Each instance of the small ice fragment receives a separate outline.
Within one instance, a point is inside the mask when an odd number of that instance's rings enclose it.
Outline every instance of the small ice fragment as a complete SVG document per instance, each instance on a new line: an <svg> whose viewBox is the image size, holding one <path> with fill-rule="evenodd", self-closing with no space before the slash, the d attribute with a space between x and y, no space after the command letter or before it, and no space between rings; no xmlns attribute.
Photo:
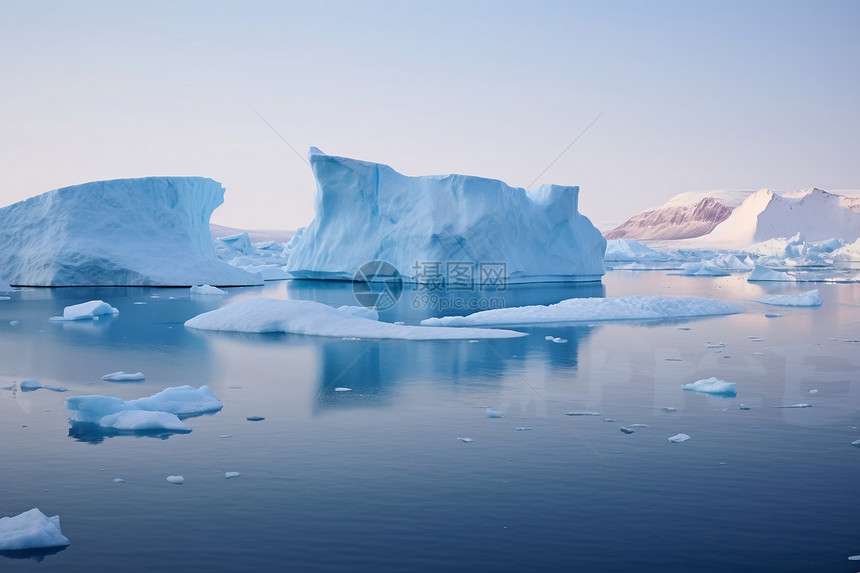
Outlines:
<svg viewBox="0 0 860 573"><path fill-rule="evenodd" d="M678 434L668 438L669 441L675 443L682 443L692 438L688 435L683 433Z"/></svg>
<svg viewBox="0 0 860 573"><path fill-rule="evenodd" d="M489 418L503 418L504 416L503 412L498 411L487 408L486 411L486 416Z"/></svg>
<svg viewBox="0 0 860 573"><path fill-rule="evenodd" d="M686 331L688 331L692 329L689 327L678 327L677 330Z"/></svg>
<svg viewBox="0 0 860 573"><path fill-rule="evenodd" d="M24 392L34 391L39 389L43 389L50 390L56 392L65 392L68 390L66 388L44 385L36 381L30 380L22 380L19 385L20 389Z"/></svg>
<svg viewBox="0 0 860 573"><path fill-rule="evenodd" d="M403 321L396 321L392 323L396 325L404 325L407 324Z"/></svg>
<svg viewBox="0 0 860 573"><path fill-rule="evenodd" d="M848 560L855 561L860 561L860 554L856 555L850 556L849 555Z"/></svg>
<svg viewBox="0 0 860 573"><path fill-rule="evenodd" d="M800 403L802 404L798 404L783 406L778 406L775 408L809 408L813 406L810 404Z"/></svg>
<svg viewBox="0 0 860 573"><path fill-rule="evenodd" d="M559 343L559 344L568 342L568 340L563 338L550 336L546 336L545 339L554 343Z"/></svg>
<svg viewBox="0 0 860 573"><path fill-rule="evenodd" d="M706 348L710 349L714 349L725 348L727 344L723 343L711 343L713 344L708 344L707 343Z"/></svg>
<svg viewBox="0 0 860 573"><path fill-rule="evenodd" d="M474 340L470 340L467 342L472 343L476 343L480 342L480 340L476 340L472 339Z"/></svg>
<svg viewBox="0 0 860 573"><path fill-rule="evenodd" d="M132 304L137 305L143 305L147 304L146 302L142 301L137 301Z"/></svg>
<svg viewBox="0 0 860 573"><path fill-rule="evenodd" d="M245 418L248 421L262 421L266 418L262 416L249 416Z"/></svg>
<svg viewBox="0 0 860 573"><path fill-rule="evenodd" d="M166 481L171 482L169 483L180 485L184 483L184 477L179 475L170 475L172 476L167 476Z"/></svg>
<svg viewBox="0 0 860 573"><path fill-rule="evenodd" d="M124 483L127 481L123 479L118 477L116 478L114 478L113 481L115 483Z"/></svg>
<svg viewBox="0 0 860 573"><path fill-rule="evenodd" d="M740 406L740 410L750 410L751 408L751 407L744 404L741 404Z"/></svg>
<svg viewBox="0 0 860 573"><path fill-rule="evenodd" d="M545 340L550 341L552 341L554 337L550 335L546 335L548 336L545 336Z"/></svg>
<svg viewBox="0 0 860 573"><path fill-rule="evenodd" d="M130 373L126 373L123 371L118 371L106 375L102 377L103 380L113 382L121 382L142 381L146 379L142 372Z"/></svg>
<svg viewBox="0 0 860 573"><path fill-rule="evenodd" d="M646 424L640 423L636 423L632 424L629 424L628 427L631 428L649 428L650 426Z"/></svg>
<svg viewBox="0 0 860 573"><path fill-rule="evenodd" d="M664 412L669 413L673 413L678 411L678 409L673 407L663 407L660 409Z"/></svg>
<svg viewBox="0 0 860 573"><path fill-rule="evenodd" d="M532 427L515 427L515 431L528 431L532 430ZM858 445L860 445L860 440L858 440Z"/></svg>
<svg viewBox="0 0 860 573"><path fill-rule="evenodd" d="M724 396L735 396L737 392L735 383L730 383L712 376L711 378L704 379L691 383L682 385L681 388L684 390Z"/></svg>
<svg viewBox="0 0 860 573"><path fill-rule="evenodd" d="M240 472L231 471L225 473L225 478L228 479L236 478L240 476Z"/></svg>
<svg viewBox="0 0 860 573"><path fill-rule="evenodd" d="M217 437L222 438L229 438L233 436L230 434L222 434Z"/></svg>
<svg viewBox="0 0 860 573"><path fill-rule="evenodd" d="M12 326L16 326L21 323L20 322L19 320L13 320L8 323Z"/></svg>
<svg viewBox="0 0 860 573"><path fill-rule="evenodd" d="M626 434L630 434L634 433L634 430L627 427L620 427L620 431Z"/></svg>
<svg viewBox="0 0 860 573"><path fill-rule="evenodd" d="M683 359L675 358L666 358L663 360L668 361L672 361L681 362L682 360Z"/></svg>
<svg viewBox="0 0 860 573"><path fill-rule="evenodd" d="M809 392L809 394L816 394L820 391L817 389L810 389Z"/></svg>
<svg viewBox="0 0 860 573"><path fill-rule="evenodd" d="M860 447L860 439L854 441L850 444L856 447Z"/></svg>
<svg viewBox="0 0 860 573"><path fill-rule="evenodd" d="M333 390L336 392L348 392L353 390L351 388L343 387L337 387Z"/></svg>
<svg viewBox="0 0 860 573"><path fill-rule="evenodd" d="M598 412L574 411L576 412L569 412L565 414L568 416L600 416L600 413Z"/></svg>
<svg viewBox="0 0 860 573"><path fill-rule="evenodd" d="M203 285L196 285L191 287L190 290L191 294L202 295L221 295L228 294L224 290L205 284Z"/></svg>
<svg viewBox="0 0 860 573"><path fill-rule="evenodd" d="M473 442L473 439L466 437L458 437L457 439L465 443L468 443Z"/></svg>
<svg viewBox="0 0 860 573"><path fill-rule="evenodd" d="M617 420L613 418L604 418L603 421L606 422L612 423L617 422Z"/></svg>
<svg viewBox="0 0 860 573"><path fill-rule="evenodd" d="M69 541L61 532L59 516L47 517L37 507L14 516L0 518L0 551L16 551L62 547L70 545Z"/></svg>
<svg viewBox="0 0 860 573"><path fill-rule="evenodd" d="M764 338L757 336L748 336L747 339L753 342L763 342L764 340Z"/></svg>
<svg viewBox="0 0 860 573"><path fill-rule="evenodd" d="M767 318L777 318L783 316L780 314L773 314L770 313L763 315Z"/></svg>

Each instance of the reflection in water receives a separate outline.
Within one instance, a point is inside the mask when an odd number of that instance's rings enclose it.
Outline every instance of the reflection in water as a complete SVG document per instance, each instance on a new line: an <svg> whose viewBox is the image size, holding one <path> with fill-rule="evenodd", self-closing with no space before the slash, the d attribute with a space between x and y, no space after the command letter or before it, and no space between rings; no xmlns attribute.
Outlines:
<svg viewBox="0 0 860 573"><path fill-rule="evenodd" d="M582 283L557 283L509 285L504 291L484 290L457 290L431 289L426 285L407 284L399 301L391 308L380 313L380 320L388 322L403 321L413 325L426 318L469 314L482 310L531 305L547 305L571 298L605 297L605 288L601 282ZM344 281L291 280L286 285L288 299L311 300L337 307L344 305L355 306L359 304L353 293L353 283Z"/></svg>
<svg viewBox="0 0 860 573"><path fill-rule="evenodd" d="M157 438L164 440L175 434L185 434L190 433L190 429L186 431L160 430L118 430L110 428L105 428L96 423L76 422L70 422L70 427L68 433L68 437L75 439L76 441L89 443L94 445L102 443L105 439L118 436L127 436Z"/></svg>
<svg viewBox="0 0 860 573"><path fill-rule="evenodd" d="M568 375L577 370L580 346L597 328L581 325L519 329L531 333L528 337L472 341L461 340L409 341L345 340L320 337L317 342L320 360L315 409L320 410L347 405L354 406L384 403L392 387L405 380L445 380L451 385L467 384L471 386L494 385L515 371L522 371L526 361L533 360L549 364L557 375ZM545 337L550 330L555 337L568 340L564 343L549 342ZM337 391L338 388L350 388L350 392Z"/></svg>
<svg viewBox="0 0 860 573"><path fill-rule="evenodd" d="M31 559L37 562L43 561L45 557L56 554L65 550L69 546L63 546L61 547L57 547L36 549L32 549L9 551L0 551L0 556L12 559Z"/></svg>

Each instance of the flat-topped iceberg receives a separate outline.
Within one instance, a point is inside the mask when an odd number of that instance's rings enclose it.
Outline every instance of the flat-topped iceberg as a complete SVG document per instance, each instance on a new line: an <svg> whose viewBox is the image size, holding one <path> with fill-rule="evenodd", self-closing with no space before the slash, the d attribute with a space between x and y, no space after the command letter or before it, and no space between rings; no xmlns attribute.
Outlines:
<svg viewBox="0 0 860 573"><path fill-rule="evenodd" d="M223 202L224 188L212 179L197 177L148 177L92 182L54 190L0 209L0 266L4 279L13 285L40 286L90 286L99 285L154 286L189 286L202 283L223 286L262 284L260 277L229 265L216 257L209 229L210 214Z"/></svg>
<svg viewBox="0 0 860 573"><path fill-rule="evenodd" d="M788 295L767 295L754 300L757 302L770 305L783 306L813 307L820 306L822 303L818 288L798 294Z"/></svg>
<svg viewBox="0 0 860 573"><path fill-rule="evenodd" d="M455 263L465 272L478 278L482 265L493 264L493 274L504 275L508 283L551 281L597 281L604 273L603 260L606 242L590 220L578 212L578 186L543 185L532 190L511 187L497 180L461 175L407 177L386 165L327 155L312 147L308 158L317 183L314 220L293 247L286 270L296 278L351 280L362 265L375 260L385 261L397 268L401 276L416 282L437 282L441 276L428 276L428 267L445 273L446 265Z"/></svg>
<svg viewBox="0 0 860 573"><path fill-rule="evenodd" d="M72 321L94 319L100 316L109 315L113 316L119 314L119 310L113 307L109 304L100 300L93 300L87 302L65 307L62 316L51 317L51 321Z"/></svg>
<svg viewBox="0 0 860 573"><path fill-rule="evenodd" d="M719 379L715 377L699 380L695 382L682 385L682 389L684 390L710 394L726 397L734 397L737 393L736 384Z"/></svg>
<svg viewBox="0 0 860 573"><path fill-rule="evenodd" d="M456 339L506 338L526 336L522 333L506 330L467 328L441 328L403 325L380 322L354 314L355 307L334 308L321 303L305 300L282 300L263 298L252 298L241 300L212 311L204 313L186 321L185 326L193 329L255 333L287 333L347 338L427 340Z"/></svg>
<svg viewBox="0 0 860 573"><path fill-rule="evenodd" d="M0 551L18 551L64 547L70 545L69 541L61 532L59 516L47 517L37 507L15 516L0 518Z"/></svg>
<svg viewBox="0 0 860 573"><path fill-rule="evenodd" d="M698 317L735 314L743 311L738 305L709 298L649 296L627 296L614 298L571 298L549 306L537 305L490 310L478 312L467 316L454 316L424 319L420 324L432 326L480 326L507 325L616 320L645 320Z"/></svg>

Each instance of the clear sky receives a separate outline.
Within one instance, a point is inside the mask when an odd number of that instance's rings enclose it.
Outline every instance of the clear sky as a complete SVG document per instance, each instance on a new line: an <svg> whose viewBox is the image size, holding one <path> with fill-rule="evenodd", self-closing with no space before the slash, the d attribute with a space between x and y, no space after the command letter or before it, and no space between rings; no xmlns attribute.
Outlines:
<svg viewBox="0 0 860 573"><path fill-rule="evenodd" d="M312 219L314 184L309 168L256 114L262 115L303 156L313 144L327 153L386 163L407 175L462 173L498 178L514 186L527 186L602 112L606 112L536 183L580 185L580 209L603 228L685 191L728 188L789 190L815 186L826 189L860 188L860 1L503 2L499 1L363 2L61 2L0 1L0 206L55 188L93 180L154 175L210 176L226 185L225 203L213 215L213 222L249 228L297 228Z"/></svg>

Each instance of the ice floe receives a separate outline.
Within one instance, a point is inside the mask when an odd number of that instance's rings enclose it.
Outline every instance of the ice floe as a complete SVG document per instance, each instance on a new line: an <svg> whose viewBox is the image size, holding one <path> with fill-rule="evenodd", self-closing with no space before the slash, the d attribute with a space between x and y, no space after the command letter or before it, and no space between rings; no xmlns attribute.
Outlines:
<svg viewBox="0 0 860 573"><path fill-rule="evenodd" d="M582 411L572 411L574 412L569 412L564 415L571 416L598 416L602 415L598 412Z"/></svg>
<svg viewBox="0 0 860 573"><path fill-rule="evenodd" d="M753 282L760 281L764 282L768 281L779 282L796 282L796 278L785 272L775 270L761 266L756 266L748 276L746 281Z"/></svg>
<svg viewBox="0 0 860 573"><path fill-rule="evenodd" d="M466 437L458 437L457 439L462 442L466 443L470 443L474 441L472 438Z"/></svg>
<svg viewBox="0 0 860 573"><path fill-rule="evenodd" d="M627 320L644 320L723 315L739 313L743 310L738 305L709 298L648 296L626 296L614 298L577 298L567 299L555 304L546 306L540 305L506 308L482 311L466 316L452 316L440 318L429 318L421 321L421 325L440 326L487 326L592 321Z"/></svg>
<svg viewBox="0 0 860 573"><path fill-rule="evenodd" d="M51 317L51 321L71 321L93 319L103 315L115 315L119 314L119 310L100 300L94 300L82 303L65 307L62 316Z"/></svg>
<svg viewBox="0 0 860 573"><path fill-rule="evenodd" d="M735 383L731 383L714 377L700 380L695 382L686 384L680 387L685 390L730 397L736 396L737 392Z"/></svg>
<svg viewBox="0 0 860 573"><path fill-rule="evenodd" d="M166 477L166 481L173 484L180 485L184 483L185 479L183 476L179 475L172 475Z"/></svg>
<svg viewBox="0 0 860 573"><path fill-rule="evenodd" d="M71 421L76 422L99 424L103 418L127 411L139 410L143 411L169 413L181 418L186 418L222 410L222 404L207 385L197 388L187 386L170 387L151 396L132 400L124 400L120 398L98 395L75 396L66 398L66 406L71 412Z"/></svg>
<svg viewBox="0 0 860 573"><path fill-rule="evenodd" d="M691 436L683 433L680 433L675 435L668 438L668 441L675 443L681 443L691 439Z"/></svg>
<svg viewBox="0 0 860 573"><path fill-rule="evenodd" d="M770 305L781 306L814 307L822 304L818 289L814 289L800 294L786 295L767 295L754 300L757 302Z"/></svg>
<svg viewBox="0 0 860 573"><path fill-rule="evenodd" d="M119 412L101 417L98 422L101 427L120 431L145 432L165 431L181 433L187 433L192 431L174 414L161 411L131 410L124 410Z"/></svg>
<svg viewBox="0 0 860 573"><path fill-rule="evenodd" d="M142 372L130 373L126 373L123 371L118 371L106 375L102 377L103 380L113 382L121 382L144 381L145 377Z"/></svg>
<svg viewBox="0 0 860 573"><path fill-rule="evenodd" d="M197 285L190 287L190 293L193 295L223 295L228 293L220 288L205 284L203 285Z"/></svg>
<svg viewBox="0 0 860 573"><path fill-rule="evenodd" d="M279 332L308 335L339 337L356 337L374 339L398 339L421 340L491 338L507 338L523 336L526 334L507 330L468 328L433 328L421 326L395 325L357 316L350 311L343 311L317 302L306 300L280 300L264 298L251 298L242 300L192 318L184 324L189 328L208 330L265 333Z"/></svg>
<svg viewBox="0 0 860 573"><path fill-rule="evenodd" d="M225 472L225 478L228 479L233 479L241 476L240 472L230 471L229 472Z"/></svg>
<svg viewBox="0 0 860 573"><path fill-rule="evenodd" d="M502 418L504 417L504 413L500 411L492 410L494 409L487 408L486 411L486 416L489 418Z"/></svg>
<svg viewBox="0 0 860 573"><path fill-rule="evenodd" d="M0 518L0 551L20 551L32 549L42 549L68 546L71 542L62 534L59 516L47 517L37 507L14 516Z"/></svg>
<svg viewBox="0 0 860 573"><path fill-rule="evenodd" d="M19 388L24 392L34 391L40 389L44 389L56 392L66 392L67 388L44 385L36 381L30 380L22 380L19 384Z"/></svg>

